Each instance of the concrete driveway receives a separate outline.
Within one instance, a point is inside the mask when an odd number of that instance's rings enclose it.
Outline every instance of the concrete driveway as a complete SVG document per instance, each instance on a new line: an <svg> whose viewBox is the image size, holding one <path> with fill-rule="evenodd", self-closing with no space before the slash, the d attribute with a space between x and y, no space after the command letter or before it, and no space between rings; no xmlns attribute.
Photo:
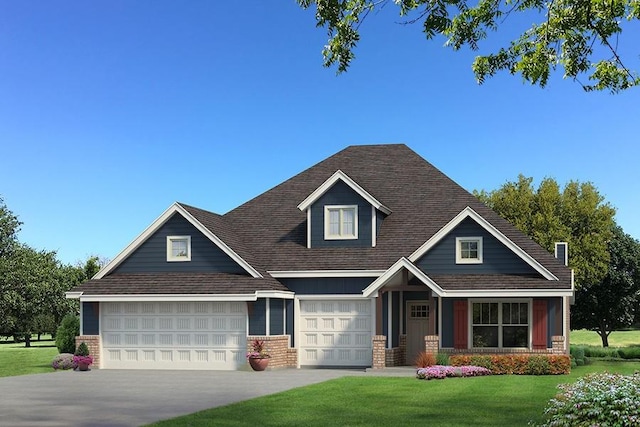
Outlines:
<svg viewBox="0 0 640 427"><path fill-rule="evenodd" d="M375 375L377 373L351 370L309 369L284 369L260 372L240 371L153 371L131 370L95 370L85 372L61 371L52 373L0 378L0 426L137 426L235 402L349 375ZM378 374L411 376L411 371L384 371Z"/></svg>

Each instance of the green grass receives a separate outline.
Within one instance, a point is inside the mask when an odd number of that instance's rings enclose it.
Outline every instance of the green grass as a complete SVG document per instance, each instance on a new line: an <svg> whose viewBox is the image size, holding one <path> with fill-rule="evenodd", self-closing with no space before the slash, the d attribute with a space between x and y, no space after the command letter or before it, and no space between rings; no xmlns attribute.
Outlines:
<svg viewBox="0 0 640 427"><path fill-rule="evenodd" d="M558 384L575 381L579 377L591 372L607 371L628 374L640 369L640 363L618 362L596 362L590 365L575 368L569 376L517 376L513 375L466 378L455 378L427 381L413 378L381 377L347 377L234 404L152 424L154 426L207 426L211 425L240 426L260 425L265 426L357 426L420 425L457 426L463 425L488 426L525 426L529 421L540 422L548 400L556 394Z"/></svg>
<svg viewBox="0 0 640 427"><path fill-rule="evenodd" d="M609 337L609 347L616 347L640 346L640 330L632 330L630 331L613 331ZM581 330L571 331L570 340L570 345L585 345L602 347L602 341L599 335L595 331Z"/></svg>
<svg viewBox="0 0 640 427"><path fill-rule="evenodd" d="M38 373L53 372L51 365L52 360L58 353L55 343L50 336L46 336L40 341L31 341L32 348L24 348L24 343L16 343L4 340L0 341L0 377L23 375Z"/></svg>

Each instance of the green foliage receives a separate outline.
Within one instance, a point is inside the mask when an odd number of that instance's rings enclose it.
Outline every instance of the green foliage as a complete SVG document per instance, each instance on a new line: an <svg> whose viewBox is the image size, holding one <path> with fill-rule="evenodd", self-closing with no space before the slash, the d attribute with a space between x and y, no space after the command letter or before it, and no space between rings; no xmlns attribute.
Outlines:
<svg viewBox="0 0 640 427"><path fill-rule="evenodd" d="M19 232L21 223L18 219L7 207L2 197L0 197L0 258L5 258L10 254L17 243L17 233Z"/></svg>
<svg viewBox="0 0 640 427"><path fill-rule="evenodd" d="M571 357L564 355L496 354L470 355L456 354L450 356L450 364L453 366L477 366L487 368L495 375L511 374L520 375L557 375L570 373L571 367Z"/></svg>
<svg viewBox="0 0 640 427"><path fill-rule="evenodd" d="M449 361L449 354L445 353L437 353L436 356L436 364L439 365L446 366L450 364Z"/></svg>
<svg viewBox="0 0 640 427"><path fill-rule="evenodd" d="M80 324L79 317L73 314L69 314L64 317L56 333L56 346L60 353L74 353L76 348L75 341L75 337L79 335Z"/></svg>
<svg viewBox="0 0 640 427"><path fill-rule="evenodd" d="M570 346L570 353L573 360L575 360L576 365L581 366L583 366L586 362L585 355L585 351L584 347L580 346Z"/></svg>
<svg viewBox="0 0 640 427"><path fill-rule="evenodd" d="M521 16L533 24L507 46L500 47L496 52L477 56L471 67L479 83L501 71L521 75L525 81L544 87L555 70L561 66L564 70L564 77L574 79L587 91L606 90L615 93L640 84L640 76L624 64L618 49L625 21L640 20L640 8L638 0L617 0L609 3L599 0L558 0L551 2L533 0L515 3L509 0L481 0L474 2L459 0L395 0L400 16L406 17L406 23L423 22L423 32L428 40L442 35L446 40L445 45L457 50L467 46L473 50L480 50L480 44L489 34L510 26L505 23L511 16L517 23ZM316 4L316 27L326 28L329 39L323 50L324 66L337 65L338 74L346 71L355 57L353 51L360 39L359 27L371 12L381 9L390 2L386 0L296 0L304 10ZM592 83L587 85L579 80L584 77Z"/></svg>
<svg viewBox="0 0 640 427"><path fill-rule="evenodd" d="M610 425L621 426L637 426L640 421L640 373L629 376L605 373L589 375L579 379L573 384L564 384L559 386L560 394L549 402L545 411L546 421L542 426L578 426L584 425L594 426L599 425L606 426Z"/></svg>
<svg viewBox="0 0 640 427"><path fill-rule="evenodd" d="M89 356L90 354L87 344L83 341L78 346L74 354L76 356Z"/></svg>
<svg viewBox="0 0 640 427"><path fill-rule="evenodd" d="M626 359L640 359L640 347L625 347L627 348L622 348L618 349L618 352L621 358Z"/></svg>

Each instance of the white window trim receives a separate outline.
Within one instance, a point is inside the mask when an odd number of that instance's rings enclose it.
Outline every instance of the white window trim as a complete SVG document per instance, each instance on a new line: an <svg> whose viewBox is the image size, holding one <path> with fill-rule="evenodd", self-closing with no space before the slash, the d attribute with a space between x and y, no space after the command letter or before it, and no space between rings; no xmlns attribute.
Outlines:
<svg viewBox="0 0 640 427"><path fill-rule="evenodd" d="M326 205L324 208L324 240L358 240L358 205ZM354 209L354 234L349 236L339 235L334 235L330 234L330 217L329 212L332 210L346 210L349 209ZM342 229L342 219L340 222L340 226Z"/></svg>
<svg viewBox="0 0 640 427"><path fill-rule="evenodd" d="M184 262L191 261L191 236L167 236L166 240L167 262ZM178 241L181 240L186 240L187 246L187 252L186 256L182 257L174 257L172 254L172 245L173 241Z"/></svg>
<svg viewBox="0 0 640 427"><path fill-rule="evenodd" d="M481 237L471 236L473 237L456 237L456 264L483 264L483 238ZM462 258L461 253L461 246L462 242L473 242L477 242L478 250L478 258Z"/></svg>
<svg viewBox="0 0 640 427"><path fill-rule="evenodd" d="M469 348L474 349L522 349L526 347L503 347L502 328L505 326L502 321L502 303L528 303L528 338L527 349L532 349L533 319L533 299L529 298L524 299L469 299L468 316L468 338ZM498 324L496 325L498 328L498 347L473 347L473 303L499 303L498 314Z"/></svg>

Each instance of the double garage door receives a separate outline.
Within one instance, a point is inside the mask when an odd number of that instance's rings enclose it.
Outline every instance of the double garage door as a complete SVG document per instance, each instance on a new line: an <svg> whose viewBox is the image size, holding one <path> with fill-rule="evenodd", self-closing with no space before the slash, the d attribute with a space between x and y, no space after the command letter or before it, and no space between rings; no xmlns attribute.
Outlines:
<svg viewBox="0 0 640 427"><path fill-rule="evenodd" d="M245 302L119 302L119 303L101 303L101 333L103 341L103 368L134 369L198 369L229 370L236 369L245 364L247 311Z"/></svg>
<svg viewBox="0 0 640 427"><path fill-rule="evenodd" d="M369 367L372 363L372 312L370 300L300 300L299 329L300 333L299 360L301 366Z"/></svg>

